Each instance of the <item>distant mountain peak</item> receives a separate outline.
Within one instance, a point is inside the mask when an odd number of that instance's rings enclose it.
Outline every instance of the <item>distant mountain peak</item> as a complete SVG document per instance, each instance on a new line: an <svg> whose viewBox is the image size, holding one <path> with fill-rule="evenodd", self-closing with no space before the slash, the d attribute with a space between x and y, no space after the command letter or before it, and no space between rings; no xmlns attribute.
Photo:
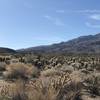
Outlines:
<svg viewBox="0 0 100 100"><path fill-rule="evenodd" d="M36 52L39 53L37 52L44 53L100 53L100 33L99 33L95 35L81 36L77 38L70 40L66 42L63 42L56 44L45 46L32 47L27 49L19 50L20 53L20 51L23 52L34 52L32 53Z"/></svg>

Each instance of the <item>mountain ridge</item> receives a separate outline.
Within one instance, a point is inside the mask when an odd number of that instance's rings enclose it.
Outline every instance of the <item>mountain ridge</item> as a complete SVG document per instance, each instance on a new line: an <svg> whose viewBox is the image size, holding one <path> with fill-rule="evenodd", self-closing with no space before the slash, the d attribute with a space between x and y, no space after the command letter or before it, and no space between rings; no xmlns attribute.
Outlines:
<svg viewBox="0 0 100 100"><path fill-rule="evenodd" d="M7 54L15 53L17 52L13 49L8 48L4 47L0 47L0 54L9 53Z"/></svg>
<svg viewBox="0 0 100 100"><path fill-rule="evenodd" d="M22 50L18 50L18 51L23 52L31 52L35 53L33 52L39 53L37 52L44 53L52 53L56 52L61 53L65 52L66 53L100 53L100 33L99 33L95 35L93 35L81 36L77 38L70 40L66 42L56 43L57 44L48 45L33 47L27 48Z"/></svg>
<svg viewBox="0 0 100 100"><path fill-rule="evenodd" d="M0 53L17 53L15 52L24 53L73 53L77 54L80 53L78 54L85 53L94 53L98 54L99 53L100 55L100 33L99 33L95 35L93 35L81 36L77 38L70 40L66 42L54 43L56 44L49 45L45 45L34 47L27 48L23 49L15 50L9 48L5 48L1 47L0 49Z"/></svg>

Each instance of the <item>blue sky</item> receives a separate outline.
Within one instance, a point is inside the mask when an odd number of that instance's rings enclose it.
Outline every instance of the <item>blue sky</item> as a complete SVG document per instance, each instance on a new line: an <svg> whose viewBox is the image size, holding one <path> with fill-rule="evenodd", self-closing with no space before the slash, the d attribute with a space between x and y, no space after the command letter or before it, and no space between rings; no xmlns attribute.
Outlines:
<svg viewBox="0 0 100 100"><path fill-rule="evenodd" d="M41 45L45 45L54 43L58 43L62 41L67 41L71 39L75 38L79 36L91 34L95 34L100 32L100 0L0 0L0 47L7 47L15 49L31 47Z"/></svg>

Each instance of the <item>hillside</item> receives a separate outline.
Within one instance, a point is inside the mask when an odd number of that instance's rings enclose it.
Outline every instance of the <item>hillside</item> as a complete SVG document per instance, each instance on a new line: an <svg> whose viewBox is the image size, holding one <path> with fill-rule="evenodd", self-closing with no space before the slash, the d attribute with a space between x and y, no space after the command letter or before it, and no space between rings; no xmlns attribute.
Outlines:
<svg viewBox="0 0 100 100"><path fill-rule="evenodd" d="M16 51L12 49L8 48L0 47L0 54L4 53L8 53L6 54L11 53L16 53Z"/></svg>
<svg viewBox="0 0 100 100"><path fill-rule="evenodd" d="M82 36L72 40L65 42L63 42L56 44L45 46L32 47L30 48L18 50L18 51L23 52L35 52L39 53L37 52L46 53L50 53L54 52L59 53L100 53L100 33L95 35Z"/></svg>

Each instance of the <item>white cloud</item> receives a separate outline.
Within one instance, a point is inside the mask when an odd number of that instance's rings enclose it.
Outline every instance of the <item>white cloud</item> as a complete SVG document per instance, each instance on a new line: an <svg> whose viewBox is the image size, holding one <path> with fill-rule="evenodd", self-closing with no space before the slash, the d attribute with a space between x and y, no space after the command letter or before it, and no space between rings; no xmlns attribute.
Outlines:
<svg viewBox="0 0 100 100"><path fill-rule="evenodd" d="M81 9L77 10L56 10L57 13L100 13L100 10L92 9L79 10Z"/></svg>
<svg viewBox="0 0 100 100"><path fill-rule="evenodd" d="M77 10L74 12L81 13L100 13L100 10L94 10L96 9L90 10L91 9L88 9L84 10Z"/></svg>
<svg viewBox="0 0 100 100"><path fill-rule="evenodd" d="M93 23L86 22L86 26L87 26L91 28L100 28L100 25L96 24L91 24Z"/></svg>
<svg viewBox="0 0 100 100"><path fill-rule="evenodd" d="M48 15L46 15L43 17L50 21L54 24L58 26L64 26L64 24L62 20L58 18L54 18Z"/></svg>
<svg viewBox="0 0 100 100"><path fill-rule="evenodd" d="M94 14L90 16L90 18L96 20L100 20L100 14Z"/></svg>

